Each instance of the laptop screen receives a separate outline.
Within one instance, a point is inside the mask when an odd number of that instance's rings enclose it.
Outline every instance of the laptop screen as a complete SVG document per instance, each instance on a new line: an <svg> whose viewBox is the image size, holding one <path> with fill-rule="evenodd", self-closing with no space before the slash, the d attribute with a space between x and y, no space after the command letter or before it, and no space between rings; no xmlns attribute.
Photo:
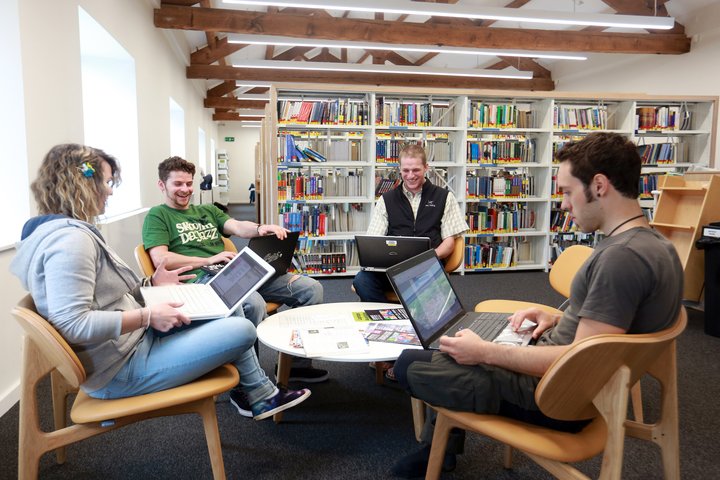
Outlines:
<svg viewBox="0 0 720 480"><path fill-rule="evenodd" d="M453 290L441 263L433 251L431 250L395 266L388 270L388 275L391 279L397 293L412 319L421 338L428 339L444 328L449 322L464 311L460 302Z"/></svg>
<svg viewBox="0 0 720 480"><path fill-rule="evenodd" d="M231 262L216 275L209 284L228 307L231 308L267 274L267 270L261 265L246 251L241 251Z"/></svg>

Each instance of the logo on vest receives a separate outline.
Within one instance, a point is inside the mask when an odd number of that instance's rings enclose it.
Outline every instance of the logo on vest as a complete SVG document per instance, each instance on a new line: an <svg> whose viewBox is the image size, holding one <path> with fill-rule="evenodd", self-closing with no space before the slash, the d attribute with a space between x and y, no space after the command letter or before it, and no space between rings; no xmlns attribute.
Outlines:
<svg viewBox="0 0 720 480"><path fill-rule="evenodd" d="M425 206L428 207L436 207L436 206L433 200L428 200Z"/></svg>

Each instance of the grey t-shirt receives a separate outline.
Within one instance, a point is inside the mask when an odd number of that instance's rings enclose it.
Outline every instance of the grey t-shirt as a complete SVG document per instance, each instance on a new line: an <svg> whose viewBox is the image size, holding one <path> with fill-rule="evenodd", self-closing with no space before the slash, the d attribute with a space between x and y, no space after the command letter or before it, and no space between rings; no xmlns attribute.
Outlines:
<svg viewBox="0 0 720 480"><path fill-rule="evenodd" d="M609 324L624 329L629 333L646 333L659 331L672 325L680 309L683 290L683 269L673 245L655 230L637 227L604 239L600 242L591 256L580 269L573 280L569 305L557 326L543 333L537 345L566 345L573 343L580 318L584 317Z"/></svg>

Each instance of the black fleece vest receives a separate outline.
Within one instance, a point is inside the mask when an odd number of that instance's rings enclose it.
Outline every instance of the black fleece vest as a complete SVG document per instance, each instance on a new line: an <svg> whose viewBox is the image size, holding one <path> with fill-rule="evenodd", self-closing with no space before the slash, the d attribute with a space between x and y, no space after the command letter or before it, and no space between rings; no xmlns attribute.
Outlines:
<svg viewBox="0 0 720 480"><path fill-rule="evenodd" d="M402 184L390 191L383 194L384 201L388 216L388 235L402 236L429 237L433 248L437 247L441 242L441 223L447 198L447 190L436 186L426 179L422 188L420 205L415 219L409 202L402 190Z"/></svg>

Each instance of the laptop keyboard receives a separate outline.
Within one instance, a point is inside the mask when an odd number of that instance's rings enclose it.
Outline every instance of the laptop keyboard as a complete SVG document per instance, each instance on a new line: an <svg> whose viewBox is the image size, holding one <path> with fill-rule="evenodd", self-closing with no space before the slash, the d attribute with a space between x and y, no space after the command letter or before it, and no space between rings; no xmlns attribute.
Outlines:
<svg viewBox="0 0 720 480"><path fill-rule="evenodd" d="M209 298L206 291L200 291L200 289L177 286L178 288L173 287L169 289L170 296L174 302L183 302L184 304L180 309L187 314L202 313L210 311L217 308L217 302L212 299L214 298ZM182 288L182 292L181 294L180 288Z"/></svg>
<svg viewBox="0 0 720 480"><path fill-rule="evenodd" d="M490 341L494 340L497 336L509 323L507 319L510 314L504 313L484 312L467 327L484 339Z"/></svg>

